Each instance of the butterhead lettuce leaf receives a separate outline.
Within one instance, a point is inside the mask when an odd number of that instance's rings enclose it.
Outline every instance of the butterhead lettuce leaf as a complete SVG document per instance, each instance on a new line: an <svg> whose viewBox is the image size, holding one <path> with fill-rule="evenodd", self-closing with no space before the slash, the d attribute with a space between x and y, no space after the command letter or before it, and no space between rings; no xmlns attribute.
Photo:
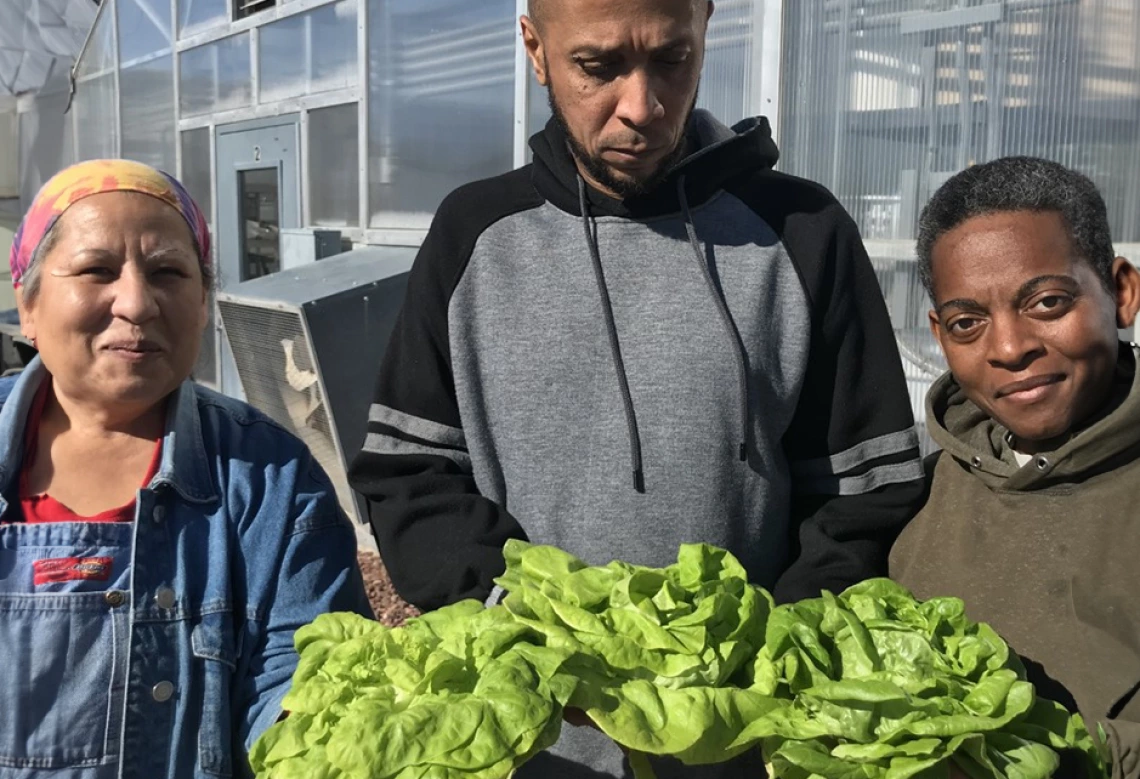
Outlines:
<svg viewBox="0 0 1140 779"><path fill-rule="evenodd" d="M972 779L1048 779L1058 770L1061 750L1083 754L1090 779L1106 776L1106 767L1081 717L1037 696L1019 660L991 627L968 620L963 602L950 597L920 601L888 579L867 581L840 593L775 607L768 593L751 584L735 556L704 544L684 545L673 565L654 569L618 561L594 567L557 548L512 541L505 546L506 571L497 581L507 593L501 605L489 608L470 600L419 617L394 630L347 613L325 615L295 633L300 660L284 707L290 714L257 740L249 759L262 779L507 779L527 760L558 742L565 708L581 709L597 727L625 749L637 779L652 778L654 761L669 757L689 765L718 763L758 748L775 779L945 779L953 764Z"/></svg>

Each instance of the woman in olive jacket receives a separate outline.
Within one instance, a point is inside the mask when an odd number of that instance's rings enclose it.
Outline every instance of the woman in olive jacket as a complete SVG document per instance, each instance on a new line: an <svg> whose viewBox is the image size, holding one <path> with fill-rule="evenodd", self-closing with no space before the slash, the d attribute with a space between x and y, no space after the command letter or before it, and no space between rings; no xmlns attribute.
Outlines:
<svg viewBox="0 0 1140 779"><path fill-rule="evenodd" d="M971 618L991 624L1021 656L1040 693L1082 712L1092 731L1101 733L1114 778L1140 776L1140 596L1140 397L1136 349L1118 341L1118 328L1132 327L1140 304L1140 273L1113 252L1104 201L1090 180L1055 163L1029 158L1007 158L969 169L944 184L922 215L919 243L920 268L934 305L929 322L951 368L932 388L927 399L927 429L943 451L928 460L929 500L901 536L891 554L891 575L920 597L957 596L964 600Z"/></svg>

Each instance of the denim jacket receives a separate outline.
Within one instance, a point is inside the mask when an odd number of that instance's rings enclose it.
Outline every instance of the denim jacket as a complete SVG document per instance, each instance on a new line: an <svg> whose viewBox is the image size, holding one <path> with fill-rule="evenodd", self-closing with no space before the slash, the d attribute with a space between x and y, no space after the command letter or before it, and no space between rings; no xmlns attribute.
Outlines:
<svg viewBox="0 0 1140 779"><path fill-rule="evenodd" d="M298 660L293 644L294 630L327 611L353 611L371 616L355 556L355 536L329 480L301 442L253 408L186 381L170 398L160 466L154 479L138 493L136 522L24 524L16 518L25 422L46 370L37 358L18 378L0 379L0 675L0 779L155 779L161 777L223 777L248 774L247 749L276 718ZM71 560L89 565L71 580L56 582L42 575Z"/></svg>

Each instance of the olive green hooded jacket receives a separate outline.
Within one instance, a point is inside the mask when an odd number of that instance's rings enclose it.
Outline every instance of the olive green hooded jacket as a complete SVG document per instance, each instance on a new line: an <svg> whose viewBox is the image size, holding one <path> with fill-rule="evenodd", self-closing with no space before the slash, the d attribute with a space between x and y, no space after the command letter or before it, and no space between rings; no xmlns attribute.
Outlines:
<svg viewBox="0 0 1140 779"><path fill-rule="evenodd" d="M927 399L928 431L944 451L928 461L929 497L924 508L904 531L891 552L891 575L921 598L952 595L964 599L970 618L992 625L1022 657L1039 693L1081 711L1093 731L1098 723L1106 734L1115 779L1140 779L1140 584L1140 383L1137 378L1137 348L1122 345L1114 396L1104 413L1054 452L1037 455L1023 467L1016 464L1007 431L968 399L949 373L933 385Z"/></svg>

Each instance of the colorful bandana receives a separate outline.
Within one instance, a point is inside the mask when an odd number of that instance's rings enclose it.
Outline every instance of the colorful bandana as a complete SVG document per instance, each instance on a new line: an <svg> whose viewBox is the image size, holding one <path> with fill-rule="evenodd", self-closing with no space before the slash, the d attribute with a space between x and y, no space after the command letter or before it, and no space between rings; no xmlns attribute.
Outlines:
<svg viewBox="0 0 1140 779"><path fill-rule="evenodd" d="M183 186L171 176L144 164L128 160L92 160L75 165L56 174L41 189L16 232L10 255L10 267L14 286L18 286L41 242L64 212L81 199L97 194L122 191L142 193L156 198L175 208L189 225L201 263L208 267L210 263L210 238L205 217Z"/></svg>

